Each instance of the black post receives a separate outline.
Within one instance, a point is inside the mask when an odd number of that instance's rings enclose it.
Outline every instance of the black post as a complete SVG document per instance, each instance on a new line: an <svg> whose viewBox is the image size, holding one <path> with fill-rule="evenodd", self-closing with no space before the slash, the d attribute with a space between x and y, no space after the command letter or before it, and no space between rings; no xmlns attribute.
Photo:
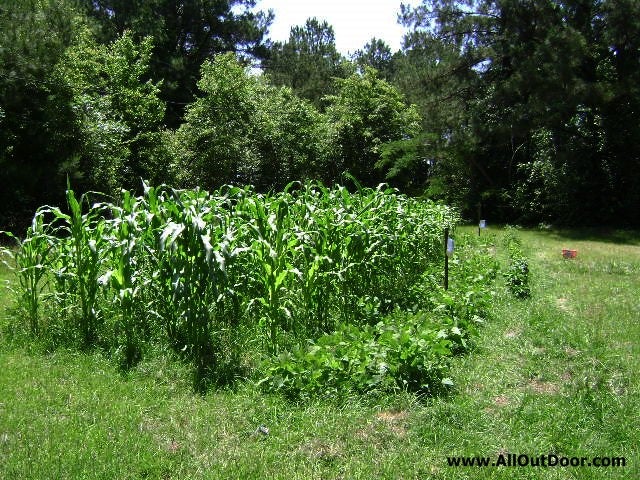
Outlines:
<svg viewBox="0 0 640 480"><path fill-rule="evenodd" d="M448 247L449 229L450 228L446 227L444 233L444 286L445 290L448 290L448 256L447 251Z"/></svg>
<svg viewBox="0 0 640 480"><path fill-rule="evenodd" d="M480 223L481 217L482 219L482 215L481 200L478 204L478 236L480 236L481 232Z"/></svg>

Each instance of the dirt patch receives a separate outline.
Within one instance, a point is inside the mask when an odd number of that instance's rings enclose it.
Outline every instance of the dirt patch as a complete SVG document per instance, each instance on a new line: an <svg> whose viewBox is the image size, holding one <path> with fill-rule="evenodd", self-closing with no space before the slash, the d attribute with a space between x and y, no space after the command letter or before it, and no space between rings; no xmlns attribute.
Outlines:
<svg viewBox="0 0 640 480"><path fill-rule="evenodd" d="M504 337L509 339L513 339L519 336L521 332L517 330L509 330L504 333Z"/></svg>
<svg viewBox="0 0 640 480"><path fill-rule="evenodd" d="M621 375L615 374L608 380L608 385L612 393L617 396L621 396L627 393L628 384L628 380Z"/></svg>
<svg viewBox="0 0 640 480"><path fill-rule="evenodd" d="M484 412L488 414L495 414L496 410L507 407L510 403L510 398L505 395L498 395L493 398L491 405L484 408Z"/></svg>
<svg viewBox="0 0 640 480"><path fill-rule="evenodd" d="M567 313L572 314L575 312L574 311L570 304L568 299L563 297L561 297L556 299L556 308L557 306L560 311Z"/></svg>
<svg viewBox="0 0 640 480"><path fill-rule="evenodd" d="M375 415L377 419L386 423L392 423L401 422L407 419L408 415L407 411L382 411Z"/></svg>
<svg viewBox="0 0 640 480"><path fill-rule="evenodd" d="M405 411L382 411L375 416L378 421L382 423L397 437L404 437L406 434L406 421L408 417L408 413Z"/></svg>
<svg viewBox="0 0 640 480"><path fill-rule="evenodd" d="M566 347L564 350L567 356L572 357L574 357L580 354L580 351L572 348L570 347Z"/></svg>
<svg viewBox="0 0 640 480"><path fill-rule="evenodd" d="M493 404L498 407L505 407L510 404L510 399L505 395L500 395L493 398Z"/></svg>
<svg viewBox="0 0 640 480"><path fill-rule="evenodd" d="M551 382L546 382L535 379L528 382L528 387L536 393L541 394L549 394L553 395L559 393L561 387L557 383Z"/></svg>
<svg viewBox="0 0 640 480"><path fill-rule="evenodd" d="M336 445L328 443L319 439L313 439L300 447L299 451L308 457L330 462L337 459L341 456L340 448Z"/></svg>
<svg viewBox="0 0 640 480"><path fill-rule="evenodd" d="M358 439L381 447L397 440L403 438L407 435L407 425L408 413L405 411L392 411L382 411L374 415L374 419L356 432L355 435Z"/></svg>
<svg viewBox="0 0 640 480"><path fill-rule="evenodd" d="M178 452L180 450L180 446L175 440L171 440L166 447L169 452L174 453Z"/></svg>
<svg viewBox="0 0 640 480"><path fill-rule="evenodd" d="M496 452L496 457L502 456L506 456L510 453L509 452L506 448L502 447Z"/></svg>

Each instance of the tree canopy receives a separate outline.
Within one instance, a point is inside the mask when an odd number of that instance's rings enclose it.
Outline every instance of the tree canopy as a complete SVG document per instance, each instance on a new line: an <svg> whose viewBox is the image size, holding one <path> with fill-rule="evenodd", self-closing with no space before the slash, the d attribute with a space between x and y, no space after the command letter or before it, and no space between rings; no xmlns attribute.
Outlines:
<svg viewBox="0 0 640 480"><path fill-rule="evenodd" d="M330 159L331 137L328 121L309 102L294 95L290 88L273 86L254 76L231 54L224 54L203 65L202 77L198 84L201 95L188 109L185 122L176 133L181 149L174 167L178 182L185 186L217 187L226 183L250 183L264 190L282 188L291 181L323 177Z"/></svg>
<svg viewBox="0 0 640 480"><path fill-rule="evenodd" d="M524 2L517 0L430 0L415 8L403 7L404 22L415 30L405 39L408 48L403 62L412 66L417 82L436 79L435 84L424 84L424 91L455 115L452 124L442 117L439 106L423 105L425 118L442 118L428 126L452 144L450 151L462 150L470 171L461 181L472 178L467 204L483 199L506 219L561 221L572 223L597 222L638 224L638 182L629 172L640 162L637 147L638 123L637 95L638 55L638 13L640 6L637 2L586 0Z"/></svg>
<svg viewBox="0 0 640 480"><path fill-rule="evenodd" d="M197 91L196 87L202 63L219 53L234 52L246 60L261 59L266 55L265 35L273 18L273 14L253 11L256 0L134 0L81 0L86 12L99 23L102 40L112 41L127 31L133 32L136 39L152 37L154 46L150 67L150 75L156 81L162 81L162 97L168 104L168 120L170 125L175 126L179 124L186 105L192 101Z"/></svg>
<svg viewBox="0 0 640 480"><path fill-rule="evenodd" d="M64 183L59 171L58 158L69 154L67 144L68 134L73 132L73 111L68 101L70 94L66 86L51 79L51 73L73 41L77 25L82 22L68 3L63 1L15 0L5 0L0 6L0 186L0 228L15 228L32 215L34 207L60 197Z"/></svg>
<svg viewBox="0 0 640 480"><path fill-rule="evenodd" d="M385 181L385 174L375 167L381 159L382 147L387 143L413 137L419 133L420 117L415 106L406 104L402 94L389 83L379 78L376 71L367 67L363 75L355 74L346 79L337 79L338 93L327 98L330 104L327 114L335 126L340 166L354 176L365 186L374 186Z"/></svg>
<svg viewBox="0 0 640 480"><path fill-rule="evenodd" d="M316 17L292 28L286 42L270 42L268 33L274 12L261 12L255 0L5 0L0 3L0 185L0 229L21 230L39 205L63 203L67 177L78 191L98 190L113 194L121 188L142 189L142 179L179 186L215 187L226 183L252 183L261 191L282 188L291 181L315 178L328 183L340 182L347 171L365 186L386 182L406 193L442 199L459 207L467 218L473 218L479 204L493 221L529 223L640 225L640 107L640 3L634 0L425 0L414 6L401 6L399 18L407 29L402 49L394 53L384 41L374 36L348 60L336 49L334 28Z"/></svg>
<svg viewBox="0 0 640 480"><path fill-rule="evenodd" d="M326 95L333 92L333 78L345 78L353 69L336 49L334 29L325 21L320 21L315 18L309 18L303 26L296 26L292 28L287 43L276 42L272 44L269 54L263 62L264 70L274 84L290 87L298 95L313 102L318 107L322 106L321 99Z"/></svg>

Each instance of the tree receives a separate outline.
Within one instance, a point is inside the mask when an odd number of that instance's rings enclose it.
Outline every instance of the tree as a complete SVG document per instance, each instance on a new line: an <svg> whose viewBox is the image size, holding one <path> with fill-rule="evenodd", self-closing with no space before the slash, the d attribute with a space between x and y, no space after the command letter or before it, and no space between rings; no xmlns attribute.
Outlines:
<svg viewBox="0 0 640 480"><path fill-rule="evenodd" d="M205 62L198 85L203 94L187 109L186 121L176 133L177 141L183 148L174 169L182 185L212 188L225 184L253 184L261 190L284 187L290 181L318 177L325 168L330 152L330 128L326 119L310 103L295 96L289 88L271 86L264 79L249 75L246 69L233 54L218 55L213 62Z"/></svg>
<svg viewBox="0 0 640 480"><path fill-rule="evenodd" d="M0 8L0 162L0 182L9 187L0 189L0 227L19 231L30 218L37 207L44 204L63 204L66 181L68 176L77 191L96 190L113 193L122 187L140 188L140 177L159 181L155 173L165 171L150 164L150 159L158 158L159 131L166 106L158 98L158 85L148 80L152 44L149 38L137 43L129 33L108 44L98 44L89 21L77 8L74 1L6 1Z"/></svg>
<svg viewBox="0 0 640 480"><path fill-rule="evenodd" d="M148 180L160 180L158 172L148 164L148 157L154 148L166 107L158 97L159 91L158 85L149 80L143 81L148 72L152 46L151 38L146 38L139 44L127 33L108 45L101 45L97 43L88 29L84 29L53 70L52 78L60 84L66 85L70 93L69 104L73 112L74 124L73 135L68 141L75 146L65 164L66 172L75 175L81 189L97 189L105 193L117 193L120 188L139 189L141 177Z"/></svg>
<svg viewBox="0 0 640 480"><path fill-rule="evenodd" d="M475 140L471 126L470 107L478 93L479 75L475 68L479 60L473 56L463 56L459 48L428 31L415 31L405 36L405 51L394 56L392 81L412 104L418 105L422 119L422 135L408 144L391 146L383 161L392 166L390 173L396 182L401 181L403 185L411 186L411 190L426 192L430 196L460 207L466 205L475 196L478 188L486 183L482 168L475 164L472 153Z"/></svg>
<svg viewBox="0 0 640 480"><path fill-rule="evenodd" d="M259 80L247 75L245 69L232 54L219 55L211 62L205 62L202 67L202 74L197 86L203 94L188 107L185 117L185 123L175 132L185 149L176 168L176 175L183 186L200 186L209 189L225 184L251 183L252 173L256 170L258 162L258 152L250 137L252 118L255 111L255 93Z"/></svg>
<svg viewBox="0 0 640 480"><path fill-rule="evenodd" d="M403 8L404 20L415 27L414 36L431 37L452 52L450 71L476 75L478 80L467 84L469 89L461 104L462 122L469 138L468 160L474 173L474 192L468 198L469 206L482 196L491 202L494 214L501 211L505 220L609 223L614 213L637 211L638 197L630 191L638 186L618 172L638 164L638 153L630 154L630 147L614 148L637 138L635 128L623 128L615 121L622 116L626 125L637 125L637 91L625 86L638 70L637 46L633 40L638 23L633 20L637 2L582 0L524 2L519 0L431 0L414 9ZM615 91L625 91L614 108ZM623 130L624 142L612 141ZM630 60L625 69L619 62L623 57ZM623 206L631 200L631 209ZM624 190L625 200L618 195Z"/></svg>
<svg viewBox="0 0 640 480"><path fill-rule="evenodd" d="M353 70L337 50L335 44L335 35L332 27L326 21L320 22L316 17L307 20L304 26L296 26L291 29L289 40L284 43L276 42L272 45L267 58L262 63L263 68L273 84L290 87L300 97L310 100L318 107L322 107L322 98L333 91L333 78L345 78Z"/></svg>
<svg viewBox="0 0 640 480"><path fill-rule="evenodd" d="M380 77L386 80L390 80L393 76L394 66L393 62L394 58L390 47L383 40L373 37L361 50L357 50L353 56L353 60L362 74L366 67L371 67L378 71Z"/></svg>
<svg viewBox="0 0 640 480"><path fill-rule="evenodd" d="M389 142L410 138L418 134L420 129L420 117L415 105L407 105L401 93L389 83L377 77L376 70L366 68L363 75L355 74L345 79L336 79L338 91L335 95L327 97L329 104L327 114L336 128L336 138L339 162L339 166L353 175L365 186L374 186L386 180L386 172L375 168L380 160L383 146Z"/></svg>
<svg viewBox="0 0 640 480"><path fill-rule="evenodd" d="M69 2L49 0L4 0L0 6L0 186L0 229L21 230L30 219L36 207L42 204L59 200L64 192L64 176L60 174L60 163L68 154L68 138L73 129L73 113L66 101L68 92L65 86L51 80L49 73L60 59L73 39L78 25L84 21Z"/></svg>
<svg viewBox="0 0 640 480"><path fill-rule="evenodd" d="M312 103L299 97L288 87L277 87L262 83L258 98L258 105L255 113L254 140L260 151L260 162L256 184L261 190L282 189L291 181L320 180L330 183L335 181L337 174L334 160L333 129L327 117L319 112Z"/></svg>
<svg viewBox="0 0 640 480"><path fill-rule="evenodd" d="M610 0L603 3L601 11L597 13L603 28L600 51L601 59L597 66L598 81L602 86L604 101L597 121L603 134L598 137L598 142L604 142L602 149L605 153L601 159L610 175L609 180L613 186L610 198L606 199L605 205L611 207L608 220L637 227L640 223L640 178L636 173L640 168L640 4L632 0Z"/></svg>
<svg viewBox="0 0 640 480"><path fill-rule="evenodd" d="M273 17L272 13L252 12L256 0L134 0L82 0L87 10L102 26L104 40L113 40L127 31L132 31L136 40L151 36L154 44L150 76L157 81L162 80L162 99L168 103L167 123L176 127L181 121L185 106L193 100L197 91L196 86L203 62L218 53L234 52L248 59L261 59L267 51L263 41Z"/></svg>

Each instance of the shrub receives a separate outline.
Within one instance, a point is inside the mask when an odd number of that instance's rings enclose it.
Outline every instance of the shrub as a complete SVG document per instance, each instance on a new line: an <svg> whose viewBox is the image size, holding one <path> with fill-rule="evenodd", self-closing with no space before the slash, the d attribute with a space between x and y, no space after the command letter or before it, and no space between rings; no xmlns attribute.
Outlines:
<svg viewBox="0 0 640 480"><path fill-rule="evenodd" d="M202 76L197 85L203 94L188 107L184 123L175 133L175 141L183 148L176 148L177 158L173 166L181 186L202 185L213 188L228 183L254 184L260 191L284 188L290 181L324 177L330 170L332 128L330 122L312 104L295 96L290 89L274 87L254 76L231 54L218 55L212 62L205 62L202 67Z"/></svg>
<svg viewBox="0 0 640 480"><path fill-rule="evenodd" d="M512 228L508 228L505 234L503 241L508 253L509 262L507 270L504 274L508 288L512 294L519 298L528 298L531 293L529 283L529 268L528 261L523 252L521 242L516 230Z"/></svg>

